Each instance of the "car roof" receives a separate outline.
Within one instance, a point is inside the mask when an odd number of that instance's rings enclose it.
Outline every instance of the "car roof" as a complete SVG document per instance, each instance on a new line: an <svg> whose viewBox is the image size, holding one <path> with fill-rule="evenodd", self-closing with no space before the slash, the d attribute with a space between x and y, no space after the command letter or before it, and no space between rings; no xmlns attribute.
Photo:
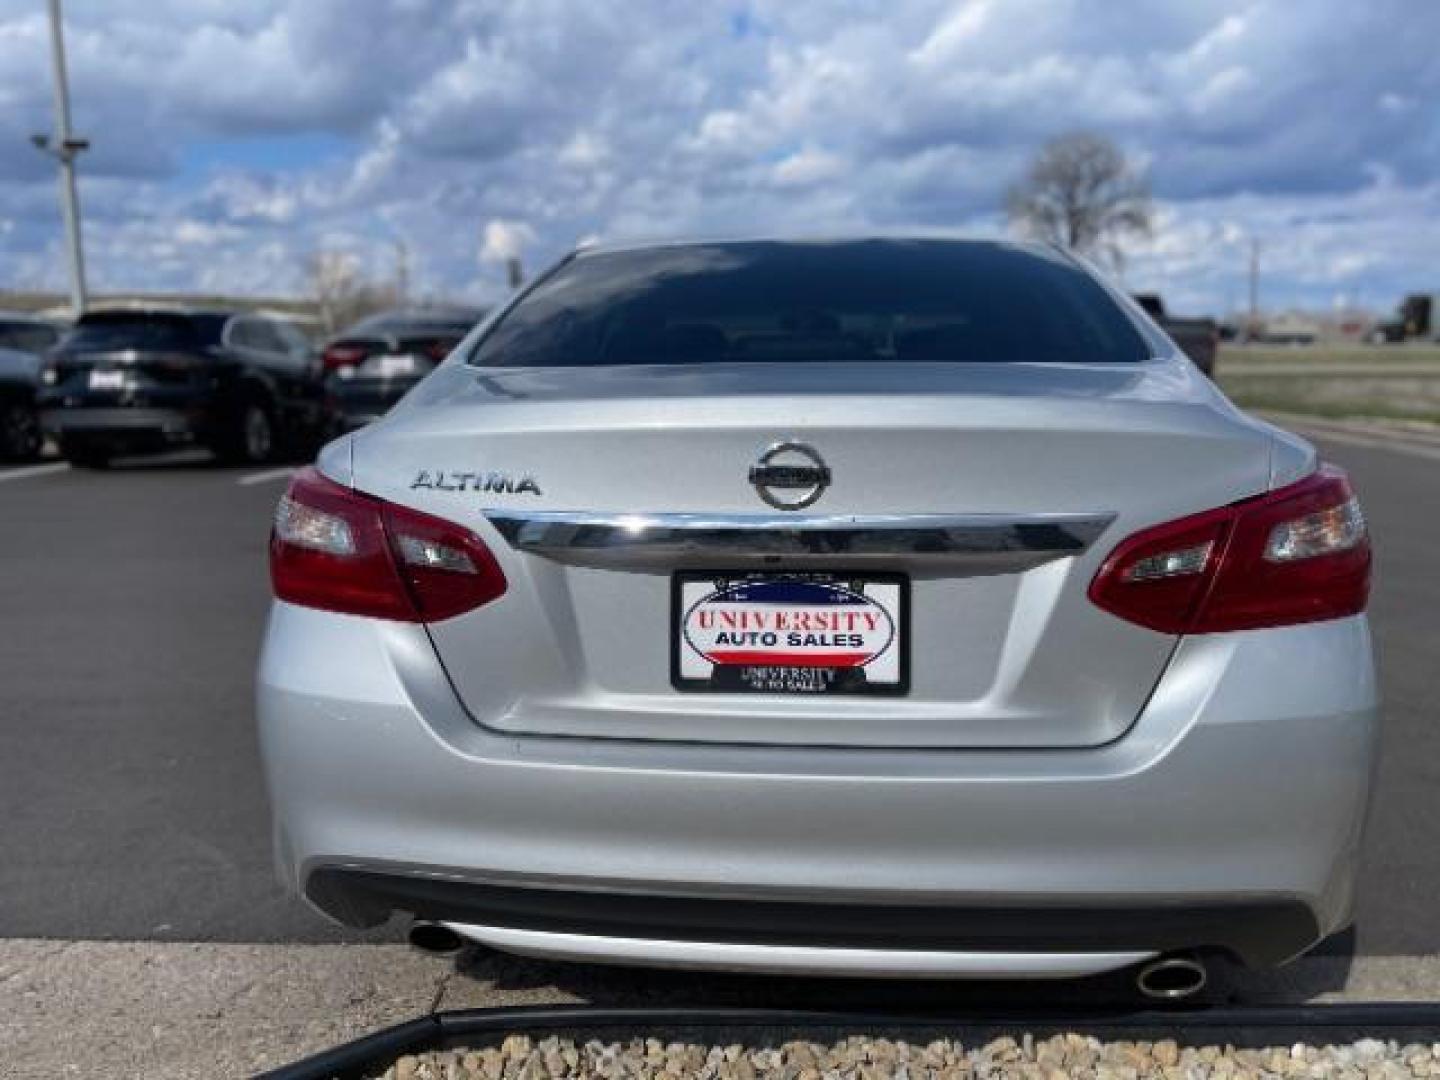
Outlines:
<svg viewBox="0 0 1440 1080"><path fill-rule="evenodd" d="M107 307L88 310L82 318L86 320L102 320L123 318L127 316L146 318L155 317L203 317L222 318L242 314L240 310L180 306L115 307Z"/></svg>
<svg viewBox="0 0 1440 1080"><path fill-rule="evenodd" d="M90 310L73 324L74 328L124 322L131 320L184 320L205 326L208 333L218 334L223 324L238 316L248 315L273 321L273 316L261 315L241 310L205 307L150 306L146 307L125 307Z"/></svg>
<svg viewBox="0 0 1440 1080"><path fill-rule="evenodd" d="M576 257L610 253L694 247L715 247L761 245L806 246L862 244L867 243L926 243L1005 248L1052 257L1063 249L1050 243L1002 237L982 237L933 229L925 230L862 231L850 233L713 235L598 240L580 245L573 252Z"/></svg>
<svg viewBox="0 0 1440 1080"><path fill-rule="evenodd" d="M11 322L22 322L52 327L59 326L57 320L29 311L16 311L0 309L0 321Z"/></svg>
<svg viewBox="0 0 1440 1080"><path fill-rule="evenodd" d="M433 322L458 321L478 317L484 314L483 309L455 307L435 307L431 308L399 308L377 312L365 317L360 322L368 321Z"/></svg>

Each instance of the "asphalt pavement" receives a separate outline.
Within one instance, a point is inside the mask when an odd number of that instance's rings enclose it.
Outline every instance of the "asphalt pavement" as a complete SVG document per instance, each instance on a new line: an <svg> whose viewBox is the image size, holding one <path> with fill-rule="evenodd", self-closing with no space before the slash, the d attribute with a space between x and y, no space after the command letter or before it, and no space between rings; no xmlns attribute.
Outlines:
<svg viewBox="0 0 1440 1080"><path fill-rule="evenodd" d="M270 515L286 472L218 469L198 459L123 466L98 474L51 465L0 469L0 889L0 937L221 942L316 942L397 937L397 926L364 935L336 929L281 892L273 882L266 807L252 716L252 676L267 603L265 545ZM1372 957L1440 955L1440 815L1433 811L1440 778L1440 724L1434 704L1440 693L1440 575L1432 557L1440 521L1440 473L1433 458L1373 445L1326 443L1327 454L1351 470L1372 524L1379 556L1373 611L1387 711L1385 747L1360 896L1358 952Z"/></svg>
<svg viewBox="0 0 1440 1080"><path fill-rule="evenodd" d="M0 800L0 937L30 937L231 940L319 940L334 936L323 920L281 894L271 872L268 824L252 711L252 678L268 600L265 553L270 514L283 485L283 472L266 482L246 483L258 471L216 469L199 457L96 472L67 470L0 476Z"/></svg>

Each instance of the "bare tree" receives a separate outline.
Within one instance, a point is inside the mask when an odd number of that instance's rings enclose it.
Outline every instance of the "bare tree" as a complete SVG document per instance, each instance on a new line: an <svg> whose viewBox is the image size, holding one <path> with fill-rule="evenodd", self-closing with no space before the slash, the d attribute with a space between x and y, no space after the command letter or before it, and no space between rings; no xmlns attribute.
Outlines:
<svg viewBox="0 0 1440 1080"><path fill-rule="evenodd" d="M326 334L334 334L344 310L359 287L359 269L355 259L341 252L321 250L308 257L306 269L311 293L316 305L319 319Z"/></svg>
<svg viewBox="0 0 1440 1080"><path fill-rule="evenodd" d="M326 334L332 334L367 314L391 306L397 302L396 286L390 285L376 285L362 276L359 259L351 253L331 250L322 250L314 253L307 261L306 271L319 319Z"/></svg>
<svg viewBox="0 0 1440 1080"><path fill-rule="evenodd" d="M1082 255L1111 263L1117 270L1123 268L1122 240L1128 236L1150 236L1152 221L1152 205L1147 181L1126 159L1121 150L1111 141L1095 134L1077 133L1057 137L1045 145L1033 160L1024 179L1008 191L1007 208L1012 225L1031 236L1059 244Z"/></svg>

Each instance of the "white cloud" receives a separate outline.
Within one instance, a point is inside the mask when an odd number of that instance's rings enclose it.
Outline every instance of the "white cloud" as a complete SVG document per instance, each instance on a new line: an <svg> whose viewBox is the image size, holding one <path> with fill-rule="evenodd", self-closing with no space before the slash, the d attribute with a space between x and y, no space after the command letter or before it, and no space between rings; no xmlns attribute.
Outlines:
<svg viewBox="0 0 1440 1080"><path fill-rule="evenodd" d="M605 140L588 131L578 131L558 150L557 157L561 164L577 169L592 169L604 165L610 156L610 149Z"/></svg>
<svg viewBox="0 0 1440 1080"><path fill-rule="evenodd" d="M841 177L846 169L846 160L841 156L816 147L809 146L785 158L774 167L774 181L782 187L806 187Z"/></svg>
<svg viewBox="0 0 1440 1080"><path fill-rule="evenodd" d="M524 222L500 220L490 220L484 226L480 255L481 262L503 263L521 256L528 245L534 242L535 236L534 230Z"/></svg>
<svg viewBox="0 0 1440 1080"><path fill-rule="evenodd" d="M1280 0L965 0L744 0L676 9L668 0L301 0L91 0L66 7L77 122L95 144L80 166L92 268L100 288L220 287L272 292L300 287L307 255L342 242L382 273L397 238L412 249L418 287L438 291L495 286L494 260L521 249L530 264L557 256L579 237L926 226L998 232L1000 196L1042 138L1071 128L1101 129L1148 163L1165 218L1153 245L1134 254L1130 277L1173 291L1193 309L1223 307L1233 296L1244 236L1267 236L1267 282L1279 293L1324 304L1338 290L1382 306L1428 273L1440 169L1440 130L1425 103L1440 100L1440 6L1392 0L1295 4ZM45 21L30 0L0 0L0 147L0 221L0 284L64 283L51 165L24 145L30 131L50 128Z"/></svg>
<svg viewBox="0 0 1440 1080"><path fill-rule="evenodd" d="M1377 310L1389 309L1404 294L1432 281L1433 252L1440 249L1440 181L1406 187L1383 175L1375 175L1365 187L1350 192L1310 194L1282 199L1249 193L1163 205L1160 227L1152 241L1132 246L1126 281L1137 288L1161 288L1175 300L1176 309L1234 311L1246 305L1248 266L1252 240L1260 245L1262 305L1274 308L1321 305L1340 288L1352 302Z"/></svg>

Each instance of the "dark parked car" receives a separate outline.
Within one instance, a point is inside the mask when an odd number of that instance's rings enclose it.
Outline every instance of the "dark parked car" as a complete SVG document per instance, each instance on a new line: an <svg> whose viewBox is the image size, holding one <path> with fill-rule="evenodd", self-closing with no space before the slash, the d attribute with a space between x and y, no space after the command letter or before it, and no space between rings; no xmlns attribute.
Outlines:
<svg viewBox="0 0 1440 1080"><path fill-rule="evenodd" d="M41 354L55 344L62 331L58 325L32 315L17 313L0 313L0 460L26 460L36 457L41 451L43 440L35 401Z"/></svg>
<svg viewBox="0 0 1440 1080"><path fill-rule="evenodd" d="M43 442L35 402L39 358L29 352L0 346L0 460L28 460L38 455Z"/></svg>
<svg viewBox="0 0 1440 1080"><path fill-rule="evenodd" d="M43 427L57 439L64 458L76 464L101 468L114 456L194 442L207 447L225 461L257 463L271 459L286 443L298 445L318 433L322 414L319 371L308 339L284 319L232 310L106 310L85 315L46 358L38 397Z"/></svg>
<svg viewBox="0 0 1440 1080"><path fill-rule="evenodd" d="M327 343L321 356L326 375L326 394L330 428L336 434L365 425L380 417L444 358L486 313L478 310L449 308L389 311L363 319Z"/></svg>
<svg viewBox="0 0 1440 1080"><path fill-rule="evenodd" d="M1207 318L1179 318L1169 315L1159 294L1135 294L1134 299L1187 356L1208 376L1213 376L1220 335L1219 327L1214 320Z"/></svg>
<svg viewBox="0 0 1440 1080"><path fill-rule="evenodd" d="M42 317L24 313L0 312L0 348L12 349L37 355L42 354L56 343L63 332L63 326Z"/></svg>

